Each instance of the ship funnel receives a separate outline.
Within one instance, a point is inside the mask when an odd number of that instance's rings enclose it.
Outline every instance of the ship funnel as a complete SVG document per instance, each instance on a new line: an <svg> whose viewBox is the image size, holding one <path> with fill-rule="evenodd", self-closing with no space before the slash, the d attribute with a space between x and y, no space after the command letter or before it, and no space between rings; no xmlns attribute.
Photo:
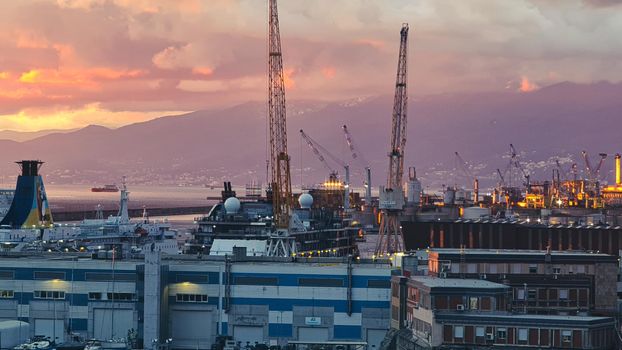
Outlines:
<svg viewBox="0 0 622 350"><path fill-rule="evenodd" d="M21 169L21 175L18 176L14 198L7 213L0 223L0 225L7 225L13 228L43 228L53 226L53 221L42 178L39 174L39 170L43 162L39 160L25 160L17 162Z"/></svg>
<svg viewBox="0 0 622 350"><path fill-rule="evenodd" d="M621 157L622 157L619 153L615 155L615 181L617 186L618 186L622 185L621 174Z"/></svg>

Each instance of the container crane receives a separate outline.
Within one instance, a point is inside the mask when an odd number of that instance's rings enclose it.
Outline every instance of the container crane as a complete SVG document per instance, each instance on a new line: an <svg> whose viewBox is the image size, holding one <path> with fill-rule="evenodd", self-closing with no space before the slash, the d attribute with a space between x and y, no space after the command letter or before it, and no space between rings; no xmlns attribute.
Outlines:
<svg viewBox="0 0 622 350"><path fill-rule="evenodd" d="M381 210L378 240L375 251L375 255L391 254L401 251L403 238L399 221L399 216L404 206L404 197L402 183L405 145L407 137L406 133L407 115L407 68L408 24L404 23L400 31L400 44L392 119L391 139L389 155L389 169L386 187L379 187L380 197L379 206Z"/></svg>
<svg viewBox="0 0 622 350"><path fill-rule="evenodd" d="M520 162L518 155L515 148L512 143L511 145L510 143L511 158L515 167L520 170L525 180L525 186L528 193L530 189L530 176L526 171Z"/></svg>
<svg viewBox="0 0 622 350"><path fill-rule="evenodd" d="M275 230L271 235L268 247L268 256L290 256L296 252L295 240L289 234L291 216L292 198L290 167L290 159L287 148L286 106L282 55L277 5L277 0L269 0L268 60L268 112L269 144L270 186L273 208L273 219Z"/></svg>
<svg viewBox="0 0 622 350"><path fill-rule="evenodd" d="M346 125L342 127L346 140L353 159L357 160L364 166L366 177L364 184L365 190L365 204L367 208L371 208L372 197L371 192L371 170L369 164L365 159L353 141L352 137Z"/></svg>
<svg viewBox="0 0 622 350"><path fill-rule="evenodd" d="M316 141L309 136L301 129L300 131L301 137L305 140L307 144L320 161L329 171L331 175L337 175L337 171L336 171L329 165L324 156L325 155L327 156L340 166L344 168L345 173L344 192L344 210L347 211L350 209L350 194L349 190L350 184L350 170L349 165L330 153L327 149L322 146Z"/></svg>
<svg viewBox="0 0 622 350"><path fill-rule="evenodd" d="M600 157L598 165L594 168L592 167L587 151L583 150L581 153L584 160L586 169L586 173L588 174L588 179L593 182L598 181L600 172L600 168L601 169L605 159L607 158L607 154L605 153L599 153L599 157Z"/></svg>
<svg viewBox="0 0 622 350"><path fill-rule="evenodd" d="M479 180L473 174L470 170L467 164L456 150L455 154L457 162L461 169L464 174L468 179L473 181L473 204L477 204L479 200ZM499 175L501 175L500 173L499 171Z"/></svg>

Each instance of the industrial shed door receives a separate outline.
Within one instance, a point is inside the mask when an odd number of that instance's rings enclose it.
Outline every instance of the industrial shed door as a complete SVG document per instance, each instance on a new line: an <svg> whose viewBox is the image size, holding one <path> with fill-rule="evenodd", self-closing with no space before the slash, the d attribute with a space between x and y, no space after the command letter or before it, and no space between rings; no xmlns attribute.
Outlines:
<svg viewBox="0 0 622 350"><path fill-rule="evenodd" d="M384 338L388 330L384 329L367 329L367 336L366 340L368 344L367 347L368 350L378 349L380 348L380 344Z"/></svg>
<svg viewBox="0 0 622 350"><path fill-rule="evenodd" d="M246 346L247 342L251 345L255 345L255 342L264 343L264 330L263 326L240 326L236 325L233 329L233 335L235 342L240 341L242 348Z"/></svg>
<svg viewBox="0 0 622 350"><path fill-rule="evenodd" d="M64 320L44 319L35 319L34 322L35 335L39 335L46 336L55 341L59 343L64 341L64 336L65 332L64 327Z"/></svg>
<svg viewBox="0 0 622 350"><path fill-rule="evenodd" d="M209 311L189 310L173 310L170 317L171 323L171 337L173 340L173 348L178 349L186 348L187 349L210 349L212 345L214 336L214 328L213 313Z"/></svg>
<svg viewBox="0 0 622 350"><path fill-rule="evenodd" d="M133 328L133 310L125 309L118 310L99 308L94 309L93 324L93 338L101 340L110 340L114 338L127 338L128 332L129 329Z"/></svg>
<svg viewBox="0 0 622 350"><path fill-rule="evenodd" d="M312 327L298 327L298 341L316 341L320 342L329 340L329 335L328 328Z"/></svg>

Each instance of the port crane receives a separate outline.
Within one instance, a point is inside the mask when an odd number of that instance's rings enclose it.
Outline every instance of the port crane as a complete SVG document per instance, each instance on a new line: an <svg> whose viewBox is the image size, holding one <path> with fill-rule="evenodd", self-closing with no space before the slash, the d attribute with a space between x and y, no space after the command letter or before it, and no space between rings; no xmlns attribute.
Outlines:
<svg viewBox="0 0 622 350"><path fill-rule="evenodd" d="M392 118L391 138L389 155L389 166L387 184L379 189L380 197L379 206L381 210L379 235L375 251L375 255L393 254L402 250L402 244L403 240L399 218L404 206L404 196L402 184L405 146L407 137L406 133L407 117L407 70L408 24L404 23L400 31L400 43Z"/></svg>
<svg viewBox="0 0 622 350"><path fill-rule="evenodd" d="M599 157L600 157L598 165L594 169L592 166L587 151L583 150L581 153L585 163L586 172L590 181L594 182L599 180L600 169L601 169L605 159L607 158L607 154L605 153L599 153Z"/></svg>
<svg viewBox="0 0 622 350"><path fill-rule="evenodd" d="M286 109L284 75L277 4L277 0L269 0L268 58L268 112L269 148L270 188L273 207L273 223L275 228L270 237L268 247L268 256L290 256L296 252L295 240L289 235L292 201L290 166L290 159L287 149Z"/></svg>
<svg viewBox="0 0 622 350"><path fill-rule="evenodd" d="M312 151L317 157L320 161L329 171L331 175L336 177L338 173L329 164L324 156L325 155L327 156L340 166L344 168L345 173L344 192L344 210L347 211L350 209L350 194L349 190L350 184L350 169L349 165L329 152L327 149L322 146L308 135L301 128L300 134Z"/></svg>
<svg viewBox="0 0 622 350"><path fill-rule="evenodd" d="M526 171L520 162L517 151L513 145L514 144L510 144L511 159L513 162L514 167L515 167L520 171L523 176L525 180L524 184L527 191L528 192L529 192L530 186L530 176Z"/></svg>
<svg viewBox="0 0 622 350"><path fill-rule="evenodd" d="M342 127L352 158L357 160L364 166L366 177L364 184L365 190L365 205L367 209L371 208L372 197L371 192L371 169L369 163L365 159L358 148L355 144L349 131L346 125Z"/></svg>
<svg viewBox="0 0 622 350"><path fill-rule="evenodd" d="M458 165L463 173L469 180L473 181L473 204L477 204L479 200L479 181L475 175L471 172L467 164L460 154L456 150L455 154ZM500 171L499 174L501 176ZM499 171L499 169L496 170Z"/></svg>

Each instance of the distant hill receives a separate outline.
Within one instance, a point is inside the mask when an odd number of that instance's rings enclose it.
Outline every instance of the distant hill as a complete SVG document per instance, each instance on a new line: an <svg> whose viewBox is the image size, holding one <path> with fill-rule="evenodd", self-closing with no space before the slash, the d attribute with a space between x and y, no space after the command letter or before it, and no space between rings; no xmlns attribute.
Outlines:
<svg viewBox="0 0 622 350"><path fill-rule="evenodd" d="M9 130L0 130L0 140L10 140L20 142L26 141L30 140L53 133L66 133L78 130L79 129L61 129L57 130L53 129L51 130L44 130L32 132L24 132Z"/></svg>
<svg viewBox="0 0 622 350"><path fill-rule="evenodd" d="M560 83L529 93L506 92L496 93L446 94L409 99L408 138L405 165L415 165L426 186L435 191L442 184L471 182L456 171L454 151L459 151L474 173L482 178L483 186L491 186L497 181L495 169L505 169L510 142L516 146L527 169L534 174L531 179L549 179L555 158L559 158L565 167L569 167L572 158L583 168L578 152L584 149L592 154L621 152L619 121L622 114L622 84L599 83L591 84ZM93 126L67 133L53 133L23 142L0 140L0 175L16 175L17 169L10 164L17 159L36 158L46 161L43 171L48 182L75 183L117 182L122 175L127 175L134 183L203 184L213 183L219 186L222 180L229 179L240 186L252 179L265 180L266 137L265 102L251 102L223 110L198 111L181 116L164 117L115 129ZM343 160L351 160L340 126L347 124L363 155L372 165L374 186L386 180L387 157L391 119L392 96L381 96L340 102L295 101L288 106L288 134L293 184L310 184L323 180L328 173L301 140L298 132L300 128ZM362 182L362 166L353 161L353 182L355 186ZM605 178L614 160L609 159L603 172Z"/></svg>

